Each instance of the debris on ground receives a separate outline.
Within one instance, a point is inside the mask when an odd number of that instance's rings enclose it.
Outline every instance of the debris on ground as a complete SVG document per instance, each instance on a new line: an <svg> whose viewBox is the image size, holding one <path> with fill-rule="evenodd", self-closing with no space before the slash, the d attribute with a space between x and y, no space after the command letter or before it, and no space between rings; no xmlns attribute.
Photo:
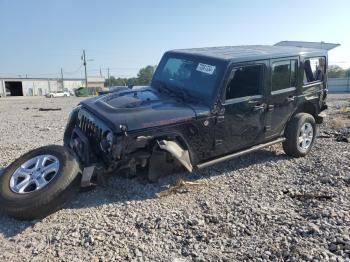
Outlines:
<svg viewBox="0 0 350 262"><path fill-rule="evenodd" d="M39 131L49 131L52 129L48 127L44 127L46 128L40 128Z"/></svg>
<svg viewBox="0 0 350 262"><path fill-rule="evenodd" d="M343 113L349 113L350 111L350 107L348 106L346 107L344 107L340 108L340 112Z"/></svg>
<svg viewBox="0 0 350 262"><path fill-rule="evenodd" d="M188 193L191 188L195 188L201 186L208 186L208 182L207 181L195 182L186 181L182 179L180 179L172 186L170 186L170 188L164 191L157 194L158 197L163 197L168 196L173 194L182 193Z"/></svg>
<svg viewBox="0 0 350 262"><path fill-rule="evenodd" d="M312 192L310 193L298 193L290 194L290 197L294 199L297 199L301 201L312 200L312 199L319 200L329 200L333 198L335 196L325 193L318 193Z"/></svg>
<svg viewBox="0 0 350 262"><path fill-rule="evenodd" d="M344 129L340 130L338 134L335 135L336 141L339 142L345 142L349 143L350 139L350 129Z"/></svg>
<svg viewBox="0 0 350 262"><path fill-rule="evenodd" d="M344 142L349 143L350 141L350 129L344 128L337 131L334 131L330 132L324 131L317 136L319 138L335 138L335 141L338 142Z"/></svg>
<svg viewBox="0 0 350 262"><path fill-rule="evenodd" d="M59 111L63 109L61 108L40 108L37 110L42 111Z"/></svg>
<svg viewBox="0 0 350 262"><path fill-rule="evenodd" d="M24 108L23 109L23 110L27 110L26 111L30 109L34 109L40 111L59 111L63 109L61 108L41 108L35 107L29 108L31 107L26 107Z"/></svg>

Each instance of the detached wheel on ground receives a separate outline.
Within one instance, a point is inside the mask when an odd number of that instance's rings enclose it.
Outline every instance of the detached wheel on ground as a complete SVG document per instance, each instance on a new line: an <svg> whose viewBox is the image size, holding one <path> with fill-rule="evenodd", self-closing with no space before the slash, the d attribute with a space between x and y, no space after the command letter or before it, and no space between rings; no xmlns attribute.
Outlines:
<svg viewBox="0 0 350 262"><path fill-rule="evenodd" d="M286 154L295 157L302 157L308 154L312 148L315 139L317 128L314 117L312 115L305 113L299 113L292 117L292 118L287 125L285 132L286 141L283 144L283 148Z"/></svg>
<svg viewBox="0 0 350 262"><path fill-rule="evenodd" d="M36 149L25 154L8 166L0 177L0 209L4 212L13 217L20 219L29 220L38 218L42 218L59 209L71 197L73 193L79 189L79 179L78 175L80 171L78 162L64 146L50 145Z"/></svg>

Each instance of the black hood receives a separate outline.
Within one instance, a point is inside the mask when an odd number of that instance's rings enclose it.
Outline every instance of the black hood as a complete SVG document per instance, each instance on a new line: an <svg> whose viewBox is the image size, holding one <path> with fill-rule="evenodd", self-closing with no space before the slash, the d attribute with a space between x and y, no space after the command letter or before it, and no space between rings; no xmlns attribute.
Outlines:
<svg viewBox="0 0 350 262"><path fill-rule="evenodd" d="M140 130L141 129L168 125L186 122L198 117L209 113L209 107L204 105L187 103L166 94L161 93L151 86L145 87L134 87L133 89L110 93L102 96L91 98L81 102L82 105L98 117L105 121L118 132L120 129L120 125L126 126L128 131Z"/></svg>

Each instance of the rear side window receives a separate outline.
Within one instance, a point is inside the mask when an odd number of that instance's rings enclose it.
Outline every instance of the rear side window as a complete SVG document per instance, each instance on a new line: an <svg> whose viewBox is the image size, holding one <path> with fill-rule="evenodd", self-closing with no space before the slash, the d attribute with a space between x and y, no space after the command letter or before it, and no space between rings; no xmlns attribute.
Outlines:
<svg viewBox="0 0 350 262"><path fill-rule="evenodd" d="M311 58L305 59L304 64L304 84L306 84L319 81L323 83L325 71L325 58L323 57L314 57L316 58Z"/></svg>
<svg viewBox="0 0 350 262"><path fill-rule="evenodd" d="M257 95L261 94L261 85L263 69L263 65L251 65L249 66L244 66L235 68L232 70L230 80L226 90L226 100L244 97Z"/></svg>
<svg viewBox="0 0 350 262"><path fill-rule="evenodd" d="M296 85L296 72L297 60L292 59L294 60L286 60L274 62L272 64L272 91L275 91L288 88L291 87L295 87Z"/></svg>

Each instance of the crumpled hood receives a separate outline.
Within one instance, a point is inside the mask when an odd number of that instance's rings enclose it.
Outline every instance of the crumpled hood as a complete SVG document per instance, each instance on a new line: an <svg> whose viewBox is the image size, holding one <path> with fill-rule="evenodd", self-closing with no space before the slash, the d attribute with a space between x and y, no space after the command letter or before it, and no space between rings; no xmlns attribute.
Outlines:
<svg viewBox="0 0 350 262"><path fill-rule="evenodd" d="M209 113L209 107L196 104L197 105L188 104L178 101L173 97L160 93L155 89L149 86L145 87L134 87L133 89L110 93L102 96L91 98L81 102L82 105L102 120L112 127L118 132L120 131L120 125L126 126L128 131L136 130L185 122L204 114Z"/></svg>

